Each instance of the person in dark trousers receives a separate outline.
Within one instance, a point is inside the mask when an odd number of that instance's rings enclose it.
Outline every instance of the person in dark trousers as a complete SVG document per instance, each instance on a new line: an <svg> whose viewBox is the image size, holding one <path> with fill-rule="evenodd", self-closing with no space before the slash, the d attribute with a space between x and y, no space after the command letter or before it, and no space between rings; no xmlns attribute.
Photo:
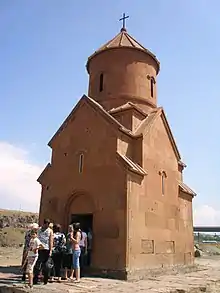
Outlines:
<svg viewBox="0 0 220 293"><path fill-rule="evenodd" d="M53 275L58 278L58 282L61 282L61 270L63 259L64 251L66 242L66 238L64 234L64 233L61 232L61 225L57 224L55 224L53 228L53 232L54 232L53 236L54 240L54 245L52 255L52 257L54 265Z"/></svg>
<svg viewBox="0 0 220 293"><path fill-rule="evenodd" d="M42 244L43 249L39 249L39 253L38 258L36 264L34 268L34 275L33 284L37 284L38 283L39 275L42 268L44 285L48 283L49 276L50 274L48 262L52 254L53 244L53 232L51 228L49 227L50 221L49 219L45 219L44 222L43 226L39 229L38 234L38 238Z"/></svg>

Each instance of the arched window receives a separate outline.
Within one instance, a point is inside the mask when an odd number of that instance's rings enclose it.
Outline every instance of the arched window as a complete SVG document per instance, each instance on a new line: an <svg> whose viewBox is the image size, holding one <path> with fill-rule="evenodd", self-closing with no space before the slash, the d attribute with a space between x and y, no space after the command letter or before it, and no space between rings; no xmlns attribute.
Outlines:
<svg viewBox="0 0 220 293"><path fill-rule="evenodd" d="M100 75L99 84L99 91L102 92L103 90L103 81L104 77L102 72Z"/></svg>
<svg viewBox="0 0 220 293"><path fill-rule="evenodd" d="M84 156L84 155L85 154L80 154L79 157L79 173L82 173L83 171Z"/></svg>
<svg viewBox="0 0 220 293"><path fill-rule="evenodd" d="M160 171L159 174L161 177L161 192L162 196L164 196L166 191L166 180L167 176L165 171Z"/></svg>
<svg viewBox="0 0 220 293"><path fill-rule="evenodd" d="M151 96L153 99L154 95L154 88L155 80L152 76L150 79L150 84Z"/></svg>

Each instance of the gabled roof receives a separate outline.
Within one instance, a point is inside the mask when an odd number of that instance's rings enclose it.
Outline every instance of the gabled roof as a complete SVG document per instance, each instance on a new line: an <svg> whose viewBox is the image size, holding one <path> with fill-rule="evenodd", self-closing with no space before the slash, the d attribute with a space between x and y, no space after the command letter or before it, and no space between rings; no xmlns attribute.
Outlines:
<svg viewBox="0 0 220 293"><path fill-rule="evenodd" d="M178 164L184 168L188 167L187 166L185 163L180 160L179 159Z"/></svg>
<svg viewBox="0 0 220 293"><path fill-rule="evenodd" d="M42 179L49 170L51 167L51 165L52 164L48 163L40 175L37 180L37 182L41 183L42 181Z"/></svg>
<svg viewBox="0 0 220 293"><path fill-rule="evenodd" d="M179 182L179 188L181 191L190 195L193 197L196 196L196 193L184 183L180 181Z"/></svg>
<svg viewBox="0 0 220 293"><path fill-rule="evenodd" d="M143 168L126 156L121 154L118 152L117 151L117 155L130 171L131 171L142 176L148 175L147 174L147 173Z"/></svg>
<svg viewBox="0 0 220 293"><path fill-rule="evenodd" d="M95 109L97 113L100 113L103 117L111 122L111 124L118 128L119 130L128 135L132 137L137 137L142 136L142 134L138 135L134 135L130 130L126 128L121 124L112 116L97 102L91 98L85 95L82 96L82 97L74 108L69 115L65 120L57 131L51 139L48 144L51 148L53 140L67 127L68 123L72 120L75 113L82 103L86 103L88 104Z"/></svg>
<svg viewBox="0 0 220 293"><path fill-rule="evenodd" d="M130 102L127 103L121 106L114 108L113 108L107 112L111 113L109 114L114 114L120 112L131 109L133 109L140 113L141 114L145 117L148 115L140 108L134 104Z"/></svg>
<svg viewBox="0 0 220 293"><path fill-rule="evenodd" d="M149 131L150 127L155 119L158 115L159 111L160 108L155 108L157 109L154 109L150 112L148 114L146 118L141 122L137 128L134 133L137 135L139 135L145 133Z"/></svg>
<svg viewBox="0 0 220 293"><path fill-rule="evenodd" d="M147 117L141 122L139 126L134 133L136 135L140 135L140 133L149 133L147 132L151 129L150 128L159 116L161 116L168 134L170 140L174 151L176 155L178 161L182 160L174 138L168 122L166 116L162 107L161 107L151 111Z"/></svg>
<svg viewBox="0 0 220 293"><path fill-rule="evenodd" d="M163 108L161 108L161 116L163 120L169 136L169 138L173 147L173 148L179 162L181 159L181 157L176 143L170 127L168 121L164 112Z"/></svg>
<svg viewBox="0 0 220 293"><path fill-rule="evenodd" d="M158 67L157 72L158 73L160 69L160 63L154 54L147 49L143 46L136 40L130 35L129 35L125 29L122 29L119 34L118 34L112 39L106 43L97 50L88 58L87 65L87 70L90 71L88 70L89 66L89 61L96 55L104 51L117 48L131 48L139 50L144 52L145 53L146 53L154 59Z"/></svg>

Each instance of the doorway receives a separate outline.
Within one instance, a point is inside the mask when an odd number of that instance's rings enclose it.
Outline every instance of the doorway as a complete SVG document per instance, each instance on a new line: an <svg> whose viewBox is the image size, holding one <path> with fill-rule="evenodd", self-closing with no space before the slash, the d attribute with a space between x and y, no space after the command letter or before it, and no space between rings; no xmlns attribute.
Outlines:
<svg viewBox="0 0 220 293"><path fill-rule="evenodd" d="M84 232L88 233L89 231L93 231L93 214L72 214L71 216L71 220L70 224L76 223L80 223L81 228Z"/></svg>
<svg viewBox="0 0 220 293"><path fill-rule="evenodd" d="M81 250L80 263L81 270L81 274L85 274L85 269L90 267L91 265L92 256L92 252L93 232L93 214L72 214L71 217L71 224L76 223L80 223L81 230L87 234L87 241L88 247L87 254L84 254L83 250Z"/></svg>

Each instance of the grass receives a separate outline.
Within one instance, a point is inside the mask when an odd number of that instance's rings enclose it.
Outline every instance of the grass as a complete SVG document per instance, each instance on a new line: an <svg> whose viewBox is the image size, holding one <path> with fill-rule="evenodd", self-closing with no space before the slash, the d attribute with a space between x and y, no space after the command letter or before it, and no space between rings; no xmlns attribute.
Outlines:
<svg viewBox="0 0 220 293"><path fill-rule="evenodd" d="M0 230L0 246L3 247L18 247L24 244L24 238L26 229L22 228L16 228L6 227Z"/></svg>
<svg viewBox="0 0 220 293"><path fill-rule="evenodd" d="M3 225L0 226L0 247L20 247L24 243L24 239L26 228L30 223L37 222L38 220L38 213L20 211L12 210L6 210L0 209L0 220L2 221Z"/></svg>

